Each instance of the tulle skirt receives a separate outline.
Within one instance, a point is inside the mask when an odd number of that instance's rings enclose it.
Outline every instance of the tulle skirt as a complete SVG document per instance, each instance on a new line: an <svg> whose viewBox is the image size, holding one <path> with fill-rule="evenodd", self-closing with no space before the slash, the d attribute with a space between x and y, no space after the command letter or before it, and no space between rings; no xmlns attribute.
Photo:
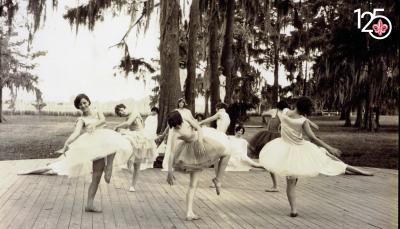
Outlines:
<svg viewBox="0 0 400 229"><path fill-rule="evenodd" d="M199 171L209 167L217 162L221 157L229 155L229 141L227 136L223 133L211 128L203 127L203 142L204 148L203 150L198 141L196 140L190 142L184 141L179 141L174 151L174 157L173 166L176 171L186 172Z"/></svg>
<svg viewBox="0 0 400 229"><path fill-rule="evenodd" d="M155 143L154 139L153 139L143 131L142 130L132 131L124 129L119 132L127 139L128 139L132 146L132 155L131 160L138 161L139 161L151 163L155 160L157 156L156 152L157 146Z"/></svg>
<svg viewBox="0 0 400 229"><path fill-rule="evenodd" d="M347 165L341 161L335 160L328 156L326 149L319 147L308 141L303 140L301 144L293 144L281 138L277 138L266 144L260 152L260 163L269 171L282 176L309 177L317 176L319 174L331 176L342 174L345 172Z"/></svg>
<svg viewBox="0 0 400 229"><path fill-rule="evenodd" d="M266 131L260 131L249 140L249 156L252 158L259 158L259 155L261 150L264 146L264 145L272 140L280 137L280 133L279 132L275 132L264 130Z"/></svg>
<svg viewBox="0 0 400 229"><path fill-rule="evenodd" d="M90 133L85 133L78 137L69 147L68 151L65 153L66 159L67 174L71 177L88 174L92 172L92 162L96 160L105 158L110 155L115 154L113 165L118 166L125 165L132 153L132 147L129 141L120 134L110 129L97 129Z"/></svg>

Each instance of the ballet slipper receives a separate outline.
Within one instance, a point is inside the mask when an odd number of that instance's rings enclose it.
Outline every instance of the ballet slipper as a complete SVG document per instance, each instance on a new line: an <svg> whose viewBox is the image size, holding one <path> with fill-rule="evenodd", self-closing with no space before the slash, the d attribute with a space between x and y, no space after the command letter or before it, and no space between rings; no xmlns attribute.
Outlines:
<svg viewBox="0 0 400 229"><path fill-rule="evenodd" d="M214 184L216 191L217 195L220 195L220 190L221 186L222 185L218 184L218 182L217 178L213 178L215 179L212 179L212 181Z"/></svg>
<svg viewBox="0 0 400 229"><path fill-rule="evenodd" d="M45 173L46 175L53 176L58 175L58 173L51 170L52 171L49 171Z"/></svg>
<svg viewBox="0 0 400 229"><path fill-rule="evenodd" d="M279 189L275 188L269 188L271 189L266 189L265 192L279 192Z"/></svg>
<svg viewBox="0 0 400 229"><path fill-rule="evenodd" d="M96 209L93 207L85 207L85 212L100 213L103 211Z"/></svg>
<svg viewBox="0 0 400 229"><path fill-rule="evenodd" d="M290 217L294 217L293 218L298 216L298 213L290 213Z"/></svg>
<svg viewBox="0 0 400 229"><path fill-rule="evenodd" d="M190 221L199 220L202 218L196 215L193 216L188 216L184 219L187 221Z"/></svg>
<svg viewBox="0 0 400 229"><path fill-rule="evenodd" d="M60 150L55 151L54 154L64 154L63 149L58 149Z"/></svg>
<svg viewBox="0 0 400 229"><path fill-rule="evenodd" d="M136 191L134 187L135 186L130 186L129 190L127 191L131 192L135 192Z"/></svg>

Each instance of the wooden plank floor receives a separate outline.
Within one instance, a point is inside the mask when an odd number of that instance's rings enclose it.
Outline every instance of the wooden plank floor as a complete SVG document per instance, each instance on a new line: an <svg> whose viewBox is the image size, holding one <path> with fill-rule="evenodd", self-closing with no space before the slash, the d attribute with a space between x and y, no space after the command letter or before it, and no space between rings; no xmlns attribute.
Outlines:
<svg viewBox="0 0 400 229"><path fill-rule="evenodd" d="M214 189L209 188L214 170L206 170L202 174L194 208L195 212L201 216L201 220L190 222L184 221L185 207L185 195L188 184L188 175L176 173L177 184L171 187L166 182L166 173L158 169L149 169L141 172L135 194L128 192L130 174L126 171L115 171L112 181L108 186L103 180L95 200L95 205L103 209L103 213L85 213L84 208L91 177L70 179L64 176L16 176L17 171L36 168L52 160L22 160L18 161L0 161L0 228L143 228L296 228L398 228L398 170L366 168L376 174L372 177L354 176L345 175L334 177L319 176L315 178L299 179L297 194L299 215L296 219L288 217L289 207L285 192L285 182L283 178L279 178L280 193L267 193L263 190L271 185L271 181L266 172L259 170L248 172L227 172L221 196L217 196Z"/></svg>

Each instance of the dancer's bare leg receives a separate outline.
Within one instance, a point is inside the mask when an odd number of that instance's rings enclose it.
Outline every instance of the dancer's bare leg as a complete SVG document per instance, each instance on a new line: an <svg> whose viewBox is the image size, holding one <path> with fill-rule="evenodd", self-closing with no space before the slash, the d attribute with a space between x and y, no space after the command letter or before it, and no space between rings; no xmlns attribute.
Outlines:
<svg viewBox="0 0 400 229"><path fill-rule="evenodd" d="M129 189L130 192L134 192L136 191L135 188L140 171L141 161L135 161L133 164L133 172L132 176L131 185Z"/></svg>
<svg viewBox="0 0 400 229"><path fill-rule="evenodd" d="M220 161L219 161L214 164L215 176L219 175L218 174L219 169L219 165Z"/></svg>
<svg viewBox="0 0 400 229"><path fill-rule="evenodd" d="M51 168L47 167L43 167L38 169L27 171L21 171L16 174L20 175L44 175L52 170Z"/></svg>
<svg viewBox="0 0 400 229"><path fill-rule="evenodd" d="M186 211L187 209L186 216L186 220L195 220L200 219L200 217L193 213L193 204L194 198L197 188L198 184L199 176L201 172L199 171L196 172L191 172L190 175L190 182L188 190L186 196Z"/></svg>
<svg viewBox="0 0 400 229"><path fill-rule="evenodd" d="M277 192L279 191L277 187L277 183L276 176L275 174L270 172L269 174L270 174L272 180L273 186L269 189L264 190L267 192Z"/></svg>
<svg viewBox="0 0 400 229"><path fill-rule="evenodd" d="M106 157L106 166L104 172L104 178L106 182L106 183L110 183L111 178L113 169L113 162L115 155L116 154L113 154Z"/></svg>
<svg viewBox="0 0 400 229"><path fill-rule="evenodd" d="M105 168L105 159L98 159L100 160L93 161L92 181L89 187L88 191L88 195L87 204L85 208L86 213L87 212L101 212L101 210L96 209L93 204L96 193L97 192L100 181Z"/></svg>
<svg viewBox="0 0 400 229"><path fill-rule="evenodd" d="M220 193L220 189L222 185L221 185L225 171L229 161L230 157L230 155L226 155L226 156L221 157L219 161L218 162L218 170L214 171L216 172L216 177L212 180L216 189L217 194L219 195Z"/></svg>
<svg viewBox="0 0 400 229"><path fill-rule="evenodd" d="M363 170L359 168L357 168L353 166L348 165L346 168L346 174L359 175L369 176L373 176L373 173Z"/></svg>
<svg viewBox="0 0 400 229"><path fill-rule="evenodd" d="M351 175L360 175L369 176L373 176L373 173L363 170L359 168L357 168L353 166L347 165L345 173ZM340 159L333 155L329 153L327 155L331 157L333 159L338 161L342 161Z"/></svg>
<svg viewBox="0 0 400 229"><path fill-rule="evenodd" d="M295 190L297 182L298 179L296 178L291 177L287 177L287 195L291 210L290 216L292 217L296 217L297 215L297 210L296 197Z"/></svg>

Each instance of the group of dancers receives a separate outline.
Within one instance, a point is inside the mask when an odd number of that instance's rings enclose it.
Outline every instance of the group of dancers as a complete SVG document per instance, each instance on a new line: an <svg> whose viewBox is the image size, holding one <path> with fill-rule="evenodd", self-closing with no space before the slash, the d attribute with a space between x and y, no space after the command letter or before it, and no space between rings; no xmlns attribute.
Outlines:
<svg viewBox="0 0 400 229"><path fill-rule="evenodd" d="M174 171L189 174L189 185L186 197L186 220L196 220L201 218L193 212L193 203L200 175L203 170L213 165L215 169L215 176L210 182L220 196L225 171L249 171L252 167L265 168L271 175L273 186L265 191L277 192L278 188L275 175L287 177L287 195L291 209L290 216L297 217L297 210L295 188L299 177L312 177L321 174L332 176L346 173L364 175L373 174L343 163L339 158L341 151L327 144L315 136L310 126L317 129L318 126L306 118L311 112L313 105L311 100L306 97L299 98L294 109L289 109L287 103L283 101L279 102L276 109L272 114L266 130L258 133L248 143L242 136L246 129L240 125L236 127L234 136L229 136L225 134L230 124L230 119L224 103L217 104L217 110L216 114L206 119L198 116L196 120L189 109L185 108L186 104L184 99L179 99L177 103L177 109L169 113L167 119L168 126L162 135L156 136L158 108L152 108L152 114L144 121L138 112L129 112L124 104L120 104L115 107L115 113L120 117L125 117L124 121L115 126L113 130L105 128L105 118L103 114L92 107L89 97L84 94L79 94L74 101L74 106L82 112L82 116L78 118L73 132L66 141L62 149L57 152L63 155L45 167L29 171L20 172L19 175L38 174L51 174L66 175L70 177L83 176L91 173L92 179L88 191L88 196L85 211L90 212L102 212L93 205L94 200L103 172L105 181L109 184L114 167L127 166L132 172L132 180L128 191L134 192L141 166L153 162L161 148L165 151L163 166L168 171L167 182L172 186L175 180ZM218 124L216 129L206 126L214 120ZM254 161L247 156L248 151L251 156L259 157L259 162ZM162 144L157 148L156 142L161 139ZM307 136L314 144L304 139L303 135Z"/></svg>

